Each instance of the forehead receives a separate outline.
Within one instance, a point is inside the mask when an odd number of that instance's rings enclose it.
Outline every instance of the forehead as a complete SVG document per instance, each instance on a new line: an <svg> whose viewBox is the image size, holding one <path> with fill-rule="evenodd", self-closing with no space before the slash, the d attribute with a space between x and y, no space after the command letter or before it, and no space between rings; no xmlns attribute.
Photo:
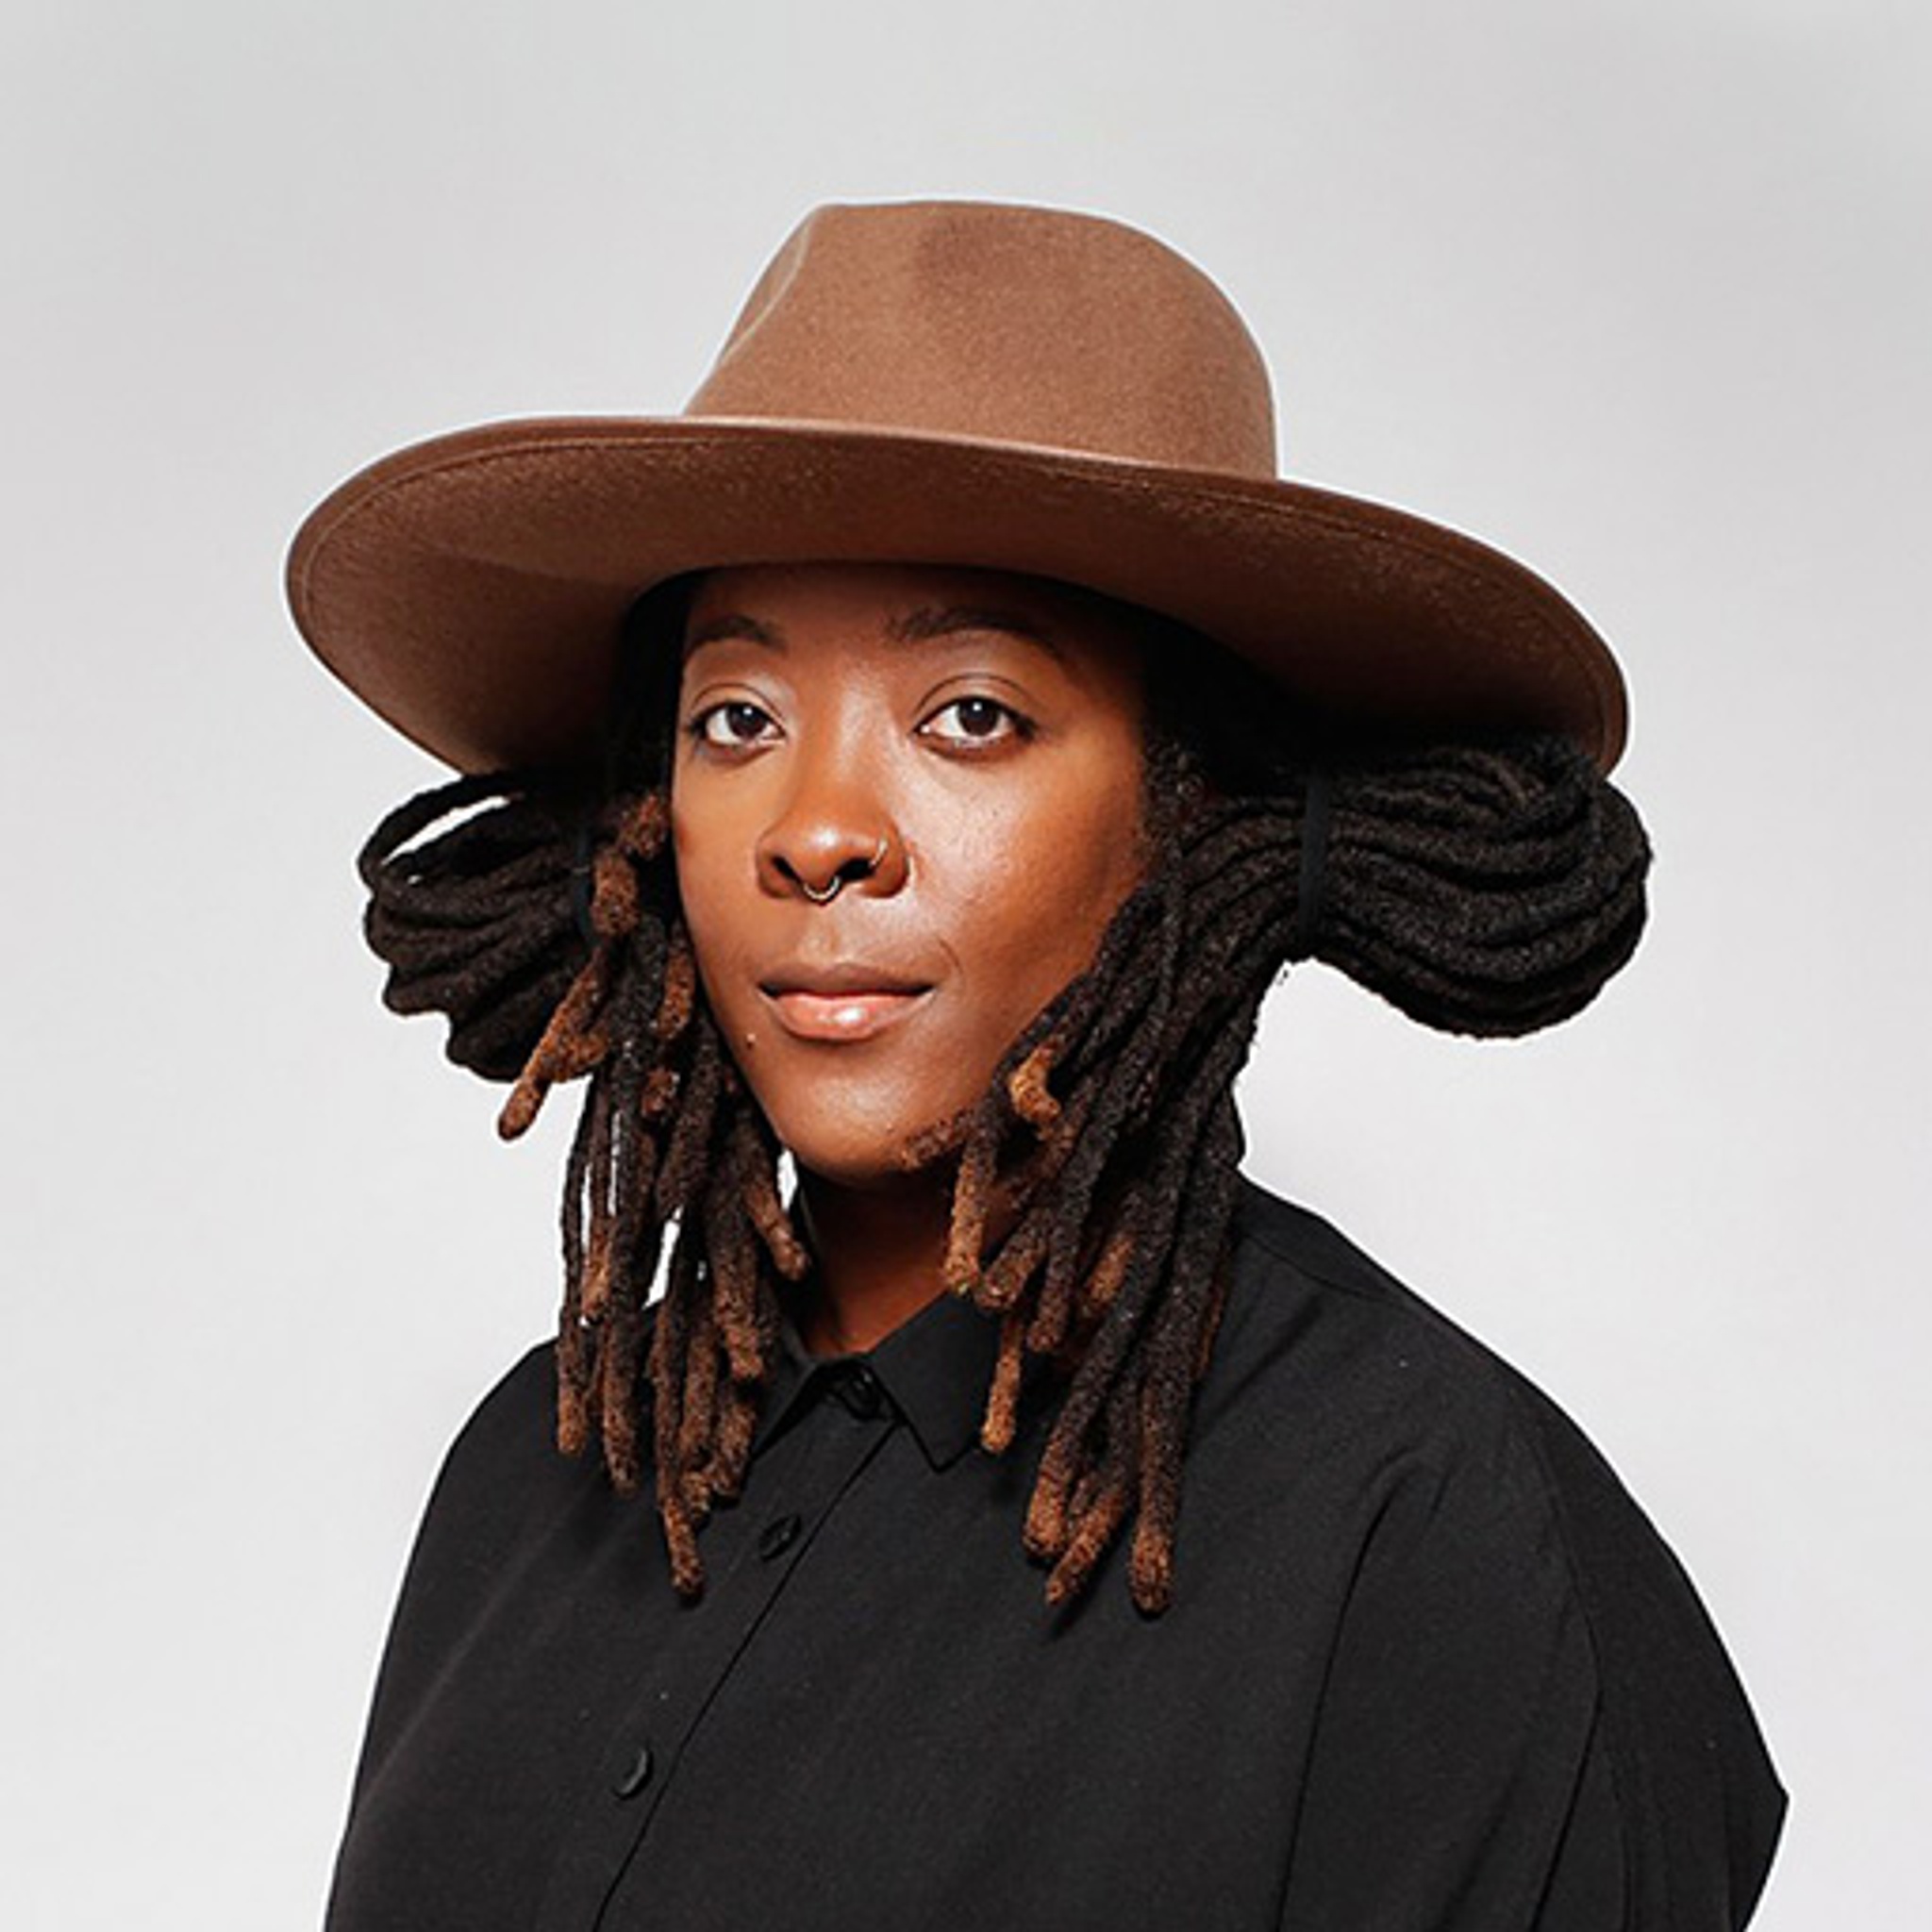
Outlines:
<svg viewBox="0 0 1932 1932"><path fill-rule="evenodd" d="M686 652L712 637L738 635L767 642L832 634L850 641L912 642L974 629L1007 631L1029 640L1063 660L1091 656L1138 672L1144 625L1141 614L1091 592L1040 577L987 569L928 564L816 562L729 567L708 572L695 585L686 612Z"/></svg>

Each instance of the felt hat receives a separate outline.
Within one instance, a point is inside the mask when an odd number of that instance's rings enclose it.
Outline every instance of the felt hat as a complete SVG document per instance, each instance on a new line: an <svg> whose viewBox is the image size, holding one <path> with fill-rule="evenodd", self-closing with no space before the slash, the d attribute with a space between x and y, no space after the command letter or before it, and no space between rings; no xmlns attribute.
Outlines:
<svg viewBox="0 0 1932 1932"><path fill-rule="evenodd" d="M297 625L327 667L397 729L461 771L589 758L612 683L624 613L655 582L698 568L759 562L900 561L991 567L1060 579L1168 615L1241 655L1276 679L1314 729L1464 740L1539 730L1568 735L1607 772L1624 741L1624 692L1613 658L1587 620L1542 578L1483 543L1392 508L1279 477L1270 379L1251 335L1215 284L1160 241L1108 219L1019 206L933 202L819 208L785 242L753 289L711 371L682 415L510 420L444 435L390 455L345 481L304 521L288 559L288 591Z"/></svg>

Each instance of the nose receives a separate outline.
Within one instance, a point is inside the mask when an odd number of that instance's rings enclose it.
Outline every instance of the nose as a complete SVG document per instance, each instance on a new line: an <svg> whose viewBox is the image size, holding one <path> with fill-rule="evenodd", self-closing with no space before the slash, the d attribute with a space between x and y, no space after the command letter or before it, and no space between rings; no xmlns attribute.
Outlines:
<svg viewBox="0 0 1932 1932"><path fill-rule="evenodd" d="M778 896L801 896L816 904L827 904L848 888L881 896L895 892L906 882L907 859L904 842L887 811L854 787L826 788L800 789L758 841L757 858L759 880L765 891Z"/></svg>

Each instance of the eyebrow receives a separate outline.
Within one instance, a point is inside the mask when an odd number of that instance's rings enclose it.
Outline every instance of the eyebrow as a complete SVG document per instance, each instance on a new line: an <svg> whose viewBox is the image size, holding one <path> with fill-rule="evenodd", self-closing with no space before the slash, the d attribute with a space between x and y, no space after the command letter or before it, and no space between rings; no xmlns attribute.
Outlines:
<svg viewBox="0 0 1932 1932"><path fill-rule="evenodd" d="M896 641L911 643L968 631L981 630L1006 633L1034 643L1058 659L1064 657L1061 645L1036 622L1008 609L986 607L950 606L919 608L890 623L887 634Z"/></svg>
<svg viewBox="0 0 1932 1932"><path fill-rule="evenodd" d="M704 643L728 639L741 639L772 649L782 649L784 645L783 632L774 626L767 626L745 615L728 613L708 620L690 632L685 641L685 654L689 656Z"/></svg>
<svg viewBox="0 0 1932 1932"><path fill-rule="evenodd" d="M890 621L886 634L893 642L910 644L971 631L991 631L1010 635L1034 644L1064 662L1064 649L1050 632L1032 620L1010 610L987 607L920 607ZM781 652L787 643L781 627L761 623L742 613L725 613L706 621L691 631L684 644L687 657L706 643L729 639L743 641Z"/></svg>

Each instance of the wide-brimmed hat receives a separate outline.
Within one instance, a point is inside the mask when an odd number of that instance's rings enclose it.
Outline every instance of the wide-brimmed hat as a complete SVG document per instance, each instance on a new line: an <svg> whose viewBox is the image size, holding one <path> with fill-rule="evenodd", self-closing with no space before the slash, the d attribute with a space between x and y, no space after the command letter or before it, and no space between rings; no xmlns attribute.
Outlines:
<svg viewBox="0 0 1932 1932"><path fill-rule="evenodd" d="M1273 675L1317 732L1477 740L1530 731L1567 734L1607 771L1624 745L1625 698L1614 659L1587 619L1541 577L1484 543L1398 509L1279 477L1269 375L1236 309L1207 276L1160 242L1112 221L1055 210L969 202L822 207L794 230L758 281L711 372L681 416L525 419L485 425L404 448L349 478L306 519L288 558L288 591L297 624L325 664L395 727L460 771L575 762L593 753L626 610L653 584L694 569L759 562L900 561L990 567L1064 580L1167 615L1228 647Z"/></svg>

